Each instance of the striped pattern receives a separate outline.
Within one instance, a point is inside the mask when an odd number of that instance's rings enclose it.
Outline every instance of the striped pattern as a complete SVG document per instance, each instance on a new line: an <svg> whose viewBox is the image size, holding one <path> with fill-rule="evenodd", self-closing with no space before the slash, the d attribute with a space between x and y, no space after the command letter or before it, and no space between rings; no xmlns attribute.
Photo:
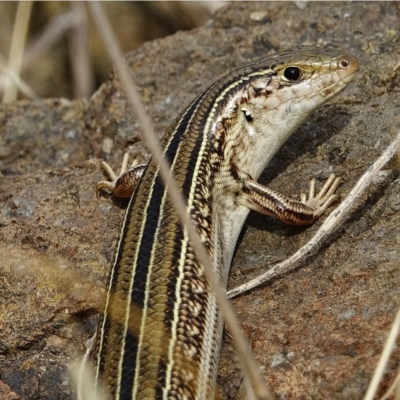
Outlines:
<svg viewBox="0 0 400 400"><path fill-rule="evenodd" d="M104 387L114 400L149 399L213 399L223 326L222 317L183 229L159 174L158 166L150 161L130 201L124 221L114 265L111 269L103 316L100 321L95 351L95 368L96 384ZM323 55L319 50L307 47L300 47L270 57L236 70L222 78L194 100L169 128L161 142L172 172L187 202L187 209L195 222L200 236L206 246L222 284L226 286L230 263L238 235L251 205L241 205L241 196L251 192L243 182L257 178L276 151L310 112L338 92L347 84L349 72L341 73L341 68L331 60L340 58L341 54ZM300 66L303 76L296 82L288 81L284 76L285 67ZM282 113L290 113L287 124L281 124ZM306 111L302 113L296 110L299 103ZM276 125L281 126L281 132L276 132Z"/></svg>

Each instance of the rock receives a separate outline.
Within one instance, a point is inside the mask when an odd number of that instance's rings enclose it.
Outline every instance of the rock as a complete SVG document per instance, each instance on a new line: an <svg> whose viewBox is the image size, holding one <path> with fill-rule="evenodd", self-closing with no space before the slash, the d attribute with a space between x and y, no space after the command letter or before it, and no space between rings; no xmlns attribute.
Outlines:
<svg viewBox="0 0 400 400"><path fill-rule="evenodd" d="M124 214L123 207L115 207L108 198L95 199L95 183L102 179L98 164L100 157L116 168L127 150L142 163L149 155L140 138L140 128L132 116L118 79L112 74L89 101L56 99L45 100L46 109L28 100L0 106L0 239L3 257L0 263L0 372L2 381L23 399L72 399L66 365L85 350L85 343L94 332L97 312ZM289 195L295 195L307 189L308 180L315 176L319 183L332 171L346 179L340 190L343 199L361 175L391 141L389 131L398 114L400 83L399 13L397 4L389 2L309 2L305 4L282 2L237 2L220 9L204 27L147 43L126 57L159 137L184 107L220 76L234 68L274 52L299 44L333 45L358 56L362 64L361 71L346 91L318 112L292 137L267 168L260 181ZM399 304L400 252L399 219L395 199L399 191L398 166L392 165L393 171L373 185L340 230L314 255L295 271L234 301L234 306L269 385L278 398L360 399L364 396ZM235 259L229 285L233 287L292 254L314 234L320 222L307 229L288 227L266 217L250 214ZM219 373L220 391L233 399L244 398L231 343L227 338L223 351ZM393 381L398 367L399 349L395 349L380 387L380 397Z"/></svg>

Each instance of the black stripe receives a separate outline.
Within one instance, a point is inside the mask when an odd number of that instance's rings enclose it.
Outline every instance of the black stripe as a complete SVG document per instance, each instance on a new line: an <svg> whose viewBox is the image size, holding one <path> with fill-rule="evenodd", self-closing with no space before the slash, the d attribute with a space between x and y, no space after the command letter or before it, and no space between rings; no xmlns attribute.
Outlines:
<svg viewBox="0 0 400 400"><path fill-rule="evenodd" d="M156 391L155 396L155 400L163 400L163 389L165 386L166 371L168 366L166 360L161 360L158 367L159 369L159 375L158 384L155 390Z"/></svg>
<svg viewBox="0 0 400 400"><path fill-rule="evenodd" d="M125 343L125 349L124 358L122 366L122 374L120 384L120 395L119 400L132 400L133 380L134 376L133 372L135 369L136 360L136 356L138 348L138 338L134 335L128 331L126 336Z"/></svg>
<svg viewBox="0 0 400 400"><path fill-rule="evenodd" d="M147 208L146 220L142 236L139 244L137 261L135 267L135 274L131 296L132 305L144 308L146 285L148 277L153 240L159 223L162 200L165 191L165 187L159 174L149 177L145 175L142 179L154 179L153 192ZM125 348L122 364L122 369L123 383L127 390L131 391L133 387L133 382L136 365L136 357L138 349L138 340L133 334L128 332L126 339ZM166 150L164 154L168 162L172 164L180 144L182 135L186 130L187 125L198 102L201 98L201 96L192 103L183 117L181 123L175 130L175 134ZM131 215L131 210L135 205L135 194L134 194L127 211L127 215ZM136 326L141 321L129 321L128 324L134 323ZM140 193L139 187L134 193ZM128 220L125 226L129 226ZM117 261L116 266L119 266Z"/></svg>

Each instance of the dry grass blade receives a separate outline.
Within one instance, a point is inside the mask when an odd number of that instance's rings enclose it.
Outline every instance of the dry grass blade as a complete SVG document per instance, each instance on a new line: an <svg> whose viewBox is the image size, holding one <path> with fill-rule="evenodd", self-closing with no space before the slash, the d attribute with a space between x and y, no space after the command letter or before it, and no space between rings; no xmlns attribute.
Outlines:
<svg viewBox="0 0 400 400"><path fill-rule="evenodd" d="M84 357L84 362L81 360L77 360L72 363L69 368L70 378L71 376L72 381L76 383L77 390L76 395L76 400L110 400L109 396L100 388L96 388L94 384L95 380L93 374L94 368L88 358L90 349L89 348Z"/></svg>
<svg viewBox="0 0 400 400"><path fill-rule="evenodd" d="M41 98L37 96L31 87L16 74L14 70L9 67L7 63L6 59L0 52L0 70L2 73L4 75L13 82L18 89L28 98L29 98L36 102L43 111L48 114L52 114L52 110L43 102Z"/></svg>
<svg viewBox="0 0 400 400"><path fill-rule="evenodd" d="M90 59L90 54L88 42L88 22L85 5L80 2L71 2L71 7L73 11L75 22L71 34L70 52L74 86L74 97L84 97L88 98L92 93L94 85L94 81Z"/></svg>
<svg viewBox="0 0 400 400"><path fill-rule="evenodd" d="M397 383L396 385L395 396L394 400L400 400L400 371L396 379Z"/></svg>
<svg viewBox="0 0 400 400"><path fill-rule="evenodd" d="M169 191L170 196L174 203L181 222L186 229L189 238L199 261L203 267L208 281L215 295L221 311L225 318L225 323L234 339L238 354L247 383L252 382L246 386L254 388L249 393L249 398L266 399L271 399L272 397L265 384L259 369L252 355L248 344L241 330L231 306L227 300L225 293L221 288L217 276L213 270L208 255L186 210L185 204L175 182L170 173L168 165L159 146L149 119L146 114L142 103L118 44L114 37L109 24L98 2L88 3L100 33L124 87L134 113L142 128L143 138L160 168L161 175Z"/></svg>
<svg viewBox="0 0 400 400"><path fill-rule="evenodd" d="M47 52L64 34L76 24L75 20L76 16L73 11L68 11L51 19L44 28L39 37L31 44L27 47L23 61L23 68L27 67L30 63Z"/></svg>
<svg viewBox="0 0 400 400"><path fill-rule="evenodd" d="M397 338L400 330L400 309L397 313L389 335L380 359L375 371L374 375L371 381L367 392L363 400L373 400L375 396L380 381L383 375L391 353L394 347L396 338Z"/></svg>
<svg viewBox="0 0 400 400"><path fill-rule="evenodd" d="M30 15L31 15L32 1L20 1L18 5L16 18L13 31L9 57L9 65L16 75L20 74L23 58L26 39L28 30ZM7 79L5 85L3 96L3 103L10 102L16 99L17 93L17 86L14 80Z"/></svg>
<svg viewBox="0 0 400 400"><path fill-rule="evenodd" d="M365 173L359 180L343 202L333 211L324 222L315 235L310 241L294 254L286 260L276 265L260 276L248 282L233 289L228 292L228 298L232 298L237 296L271 280L277 276L290 271L296 267L298 263L311 251L319 247L323 242L339 225L349 214L356 201L360 198L367 189L374 177L395 154L400 143L400 131L395 139L378 159Z"/></svg>
<svg viewBox="0 0 400 400"><path fill-rule="evenodd" d="M399 400L400 396L400 370L398 374L397 374L396 378L393 383L384 395L378 400L385 400L389 399L389 397L395 393L395 395L394 400Z"/></svg>

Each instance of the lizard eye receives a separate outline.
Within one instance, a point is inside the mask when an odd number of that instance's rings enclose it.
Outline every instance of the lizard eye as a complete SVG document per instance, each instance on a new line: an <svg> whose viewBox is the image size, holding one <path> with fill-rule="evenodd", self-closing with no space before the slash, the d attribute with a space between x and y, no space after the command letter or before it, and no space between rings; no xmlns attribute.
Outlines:
<svg viewBox="0 0 400 400"><path fill-rule="evenodd" d="M289 81L293 82L297 81L300 77L301 76L301 72L299 68L297 67L289 67L285 69L283 74L285 78Z"/></svg>

